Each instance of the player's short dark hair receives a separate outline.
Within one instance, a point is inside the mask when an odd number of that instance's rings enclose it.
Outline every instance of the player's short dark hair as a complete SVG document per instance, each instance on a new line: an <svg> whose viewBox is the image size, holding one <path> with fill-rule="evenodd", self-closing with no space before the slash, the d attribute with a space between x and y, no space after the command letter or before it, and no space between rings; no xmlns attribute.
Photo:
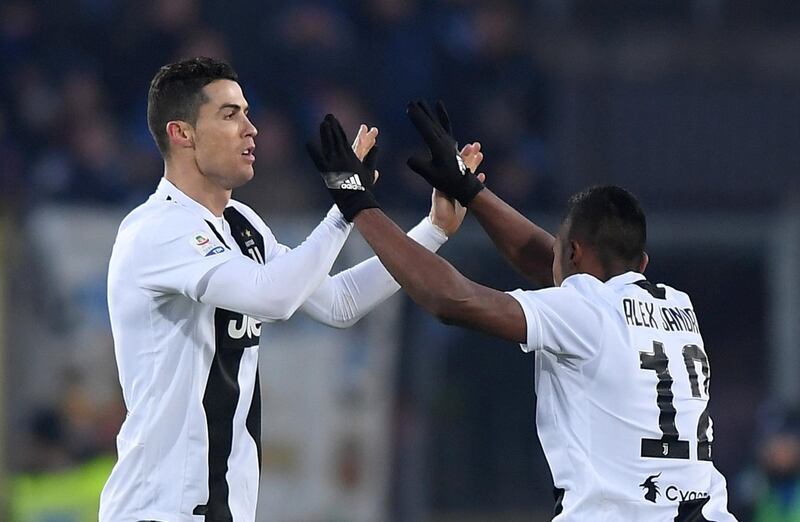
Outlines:
<svg viewBox="0 0 800 522"><path fill-rule="evenodd" d="M169 121L178 120L185 121L193 125L196 124L199 106L208 101L202 91L203 87L216 80L225 79L238 81L238 75L230 65L224 61L203 57L197 57L162 66L151 81L148 96L147 117L149 129L163 157L169 156L169 142L165 127Z"/></svg>
<svg viewBox="0 0 800 522"><path fill-rule="evenodd" d="M609 269L614 261L622 261L628 268L637 269L643 257L646 241L646 221L644 213L636 197L625 189L615 186L595 186L570 197L565 221L569 221L569 239L578 239L589 243L595 248L605 269Z"/></svg>

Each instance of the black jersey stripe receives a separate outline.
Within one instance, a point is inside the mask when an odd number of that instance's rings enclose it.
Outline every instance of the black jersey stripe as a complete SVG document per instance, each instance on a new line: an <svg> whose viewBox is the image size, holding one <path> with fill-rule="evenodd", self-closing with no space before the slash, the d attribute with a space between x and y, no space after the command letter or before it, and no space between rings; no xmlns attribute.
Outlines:
<svg viewBox="0 0 800 522"><path fill-rule="evenodd" d="M224 239L221 235L216 229L210 221L206 220L206 222L215 235L226 248L230 248L227 244Z"/></svg>
<svg viewBox="0 0 800 522"><path fill-rule="evenodd" d="M233 421L240 394L238 376L243 350L225 347L226 330L231 311L218 309L215 313L215 324L217 347L210 370L203 401L203 406L206 413L209 440L208 471L209 496L207 504L195 507L194 514L206 516L206 520L218 522L228 522L233 520L229 504L229 486L227 482L228 460L231 453L233 441Z"/></svg>
<svg viewBox="0 0 800 522"><path fill-rule="evenodd" d="M565 489L561 488L555 488L555 486L553 490L553 494L555 501L554 512L554 516L557 516L563 512L563 502L565 494Z"/></svg>
<svg viewBox="0 0 800 522"><path fill-rule="evenodd" d="M652 295L655 299L666 300L666 289L658 286L645 279L631 283L638 286Z"/></svg>
<svg viewBox="0 0 800 522"><path fill-rule="evenodd" d="M253 439L256 445L259 468L259 475L261 470L262 458L261 433L261 405L260 382L259 376L257 370L255 384L251 403L246 420L246 425L248 432Z"/></svg>
<svg viewBox="0 0 800 522"><path fill-rule="evenodd" d="M232 522L232 515L229 504L230 489L227 479L228 463L233 446L234 418L241 392L238 380L242 357L245 349L259 344L259 336L248 332L246 336L236 339L232 338L229 332L231 323L245 327L247 320L242 314L217 307L214 316L215 338L215 352L204 394L203 405L206 415L209 437L208 460L208 477L209 495L207 503L196 507L192 514L205 516L207 521L220 522ZM230 226L233 237L243 254L254 257L252 250L257 249L260 256L264 260L264 245L263 238L246 218L233 208L228 206L223 215ZM258 454L259 474L261 461L260 426L260 388L257 368L256 368L254 388L246 420L246 429L255 442ZM225 241L212 223L208 222L209 227L226 247Z"/></svg>
<svg viewBox="0 0 800 522"><path fill-rule="evenodd" d="M257 262L265 262L265 248L263 236L257 230L242 214L232 207L227 207L223 214L230 226L233 237L242 252L252 258ZM261 406L260 383L257 369L256 371L256 379L251 403L246 422L247 429L256 444L260 473L262 456L261 439Z"/></svg>

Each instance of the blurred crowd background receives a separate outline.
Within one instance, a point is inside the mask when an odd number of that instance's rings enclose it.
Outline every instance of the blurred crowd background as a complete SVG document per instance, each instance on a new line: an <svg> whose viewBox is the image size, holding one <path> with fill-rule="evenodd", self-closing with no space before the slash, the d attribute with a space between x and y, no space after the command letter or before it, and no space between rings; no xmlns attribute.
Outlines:
<svg viewBox="0 0 800 522"><path fill-rule="evenodd" d="M717 466L728 476L732 509L746 522L800 521L800 345L800 5L793 1L699 0L499 0L229 1L191 0L0 0L0 290L2 454L0 521L92 521L96 499L114 456L114 438L123 414L105 305L104 269L119 219L155 190L163 165L146 126L146 95L150 79L162 64L197 55L228 59L238 72L258 132L255 180L234 195L254 207L284 243L295 245L329 207L329 199L303 149L323 114L333 111L352 134L362 121L380 128L381 178L377 195L391 216L408 226L428 212L429 187L404 167L407 156L421 144L404 112L410 98L444 99L460 140L482 142L489 187L510 203L553 230L568 195L592 183L617 183L638 194L650 219L650 277L684 289L693 297L713 368L711 413L715 421ZM403 295L345 340L362 349L342 348L340 400L380 418L381 429L336 443L335 475L313 500L317 512L261 510L261 520L547 520L552 504L550 477L535 435L532 359L513 346L425 318ZM502 289L530 286L504 264L470 219L442 251L468 276ZM299 318L273 339L324 338L344 334L319 332ZM375 369L381 374L358 392L386 398L380 405L346 391L354 376ZM360 466L378 468L383 488L359 499L351 495L368 474ZM264 464L284 474L305 457L278 450ZM368 358L376 332L388 333L393 355L375 362ZM353 258L369 254L355 239ZM303 363L292 377L304 383Z"/></svg>

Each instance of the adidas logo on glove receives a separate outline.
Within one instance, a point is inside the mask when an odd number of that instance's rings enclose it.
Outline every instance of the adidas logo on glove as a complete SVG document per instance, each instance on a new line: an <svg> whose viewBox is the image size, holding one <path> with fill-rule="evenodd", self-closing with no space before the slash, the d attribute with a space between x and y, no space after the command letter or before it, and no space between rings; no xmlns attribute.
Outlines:
<svg viewBox="0 0 800 522"><path fill-rule="evenodd" d="M365 189L361 182L360 178L358 174L355 174L347 179L342 181L338 188L346 190L353 190L364 191Z"/></svg>
<svg viewBox="0 0 800 522"><path fill-rule="evenodd" d="M366 192L369 190L363 184L359 174L350 171L348 172L326 172L322 173L323 178L327 187L332 190L353 191Z"/></svg>

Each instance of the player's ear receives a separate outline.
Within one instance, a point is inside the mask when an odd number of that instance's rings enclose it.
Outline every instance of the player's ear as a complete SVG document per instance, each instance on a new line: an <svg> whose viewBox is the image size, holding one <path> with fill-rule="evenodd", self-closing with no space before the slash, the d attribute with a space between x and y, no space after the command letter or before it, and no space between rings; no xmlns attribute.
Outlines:
<svg viewBox="0 0 800 522"><path fill-rule="evenodd" d="M649 257L647 253L643 251L639 269L639 273L644 273L647 266L649 262Z"/></svg>
<svg viewBox="0 0 800 522"><path fill-rule="evenodd" d="M194 145L194 130L192 126L186 122L178 120L168 121L166 128L166 132L172 147L177 149L182 148L192 148Z"/></svg>
<svg viewBox="0 0 800 522"><path fill-rule="evenodd" d="M574 240L570 240L569 245L568 253L570 264L574 267L578 267L584 255L584 251L582 245L578 242Z"/></svg>

